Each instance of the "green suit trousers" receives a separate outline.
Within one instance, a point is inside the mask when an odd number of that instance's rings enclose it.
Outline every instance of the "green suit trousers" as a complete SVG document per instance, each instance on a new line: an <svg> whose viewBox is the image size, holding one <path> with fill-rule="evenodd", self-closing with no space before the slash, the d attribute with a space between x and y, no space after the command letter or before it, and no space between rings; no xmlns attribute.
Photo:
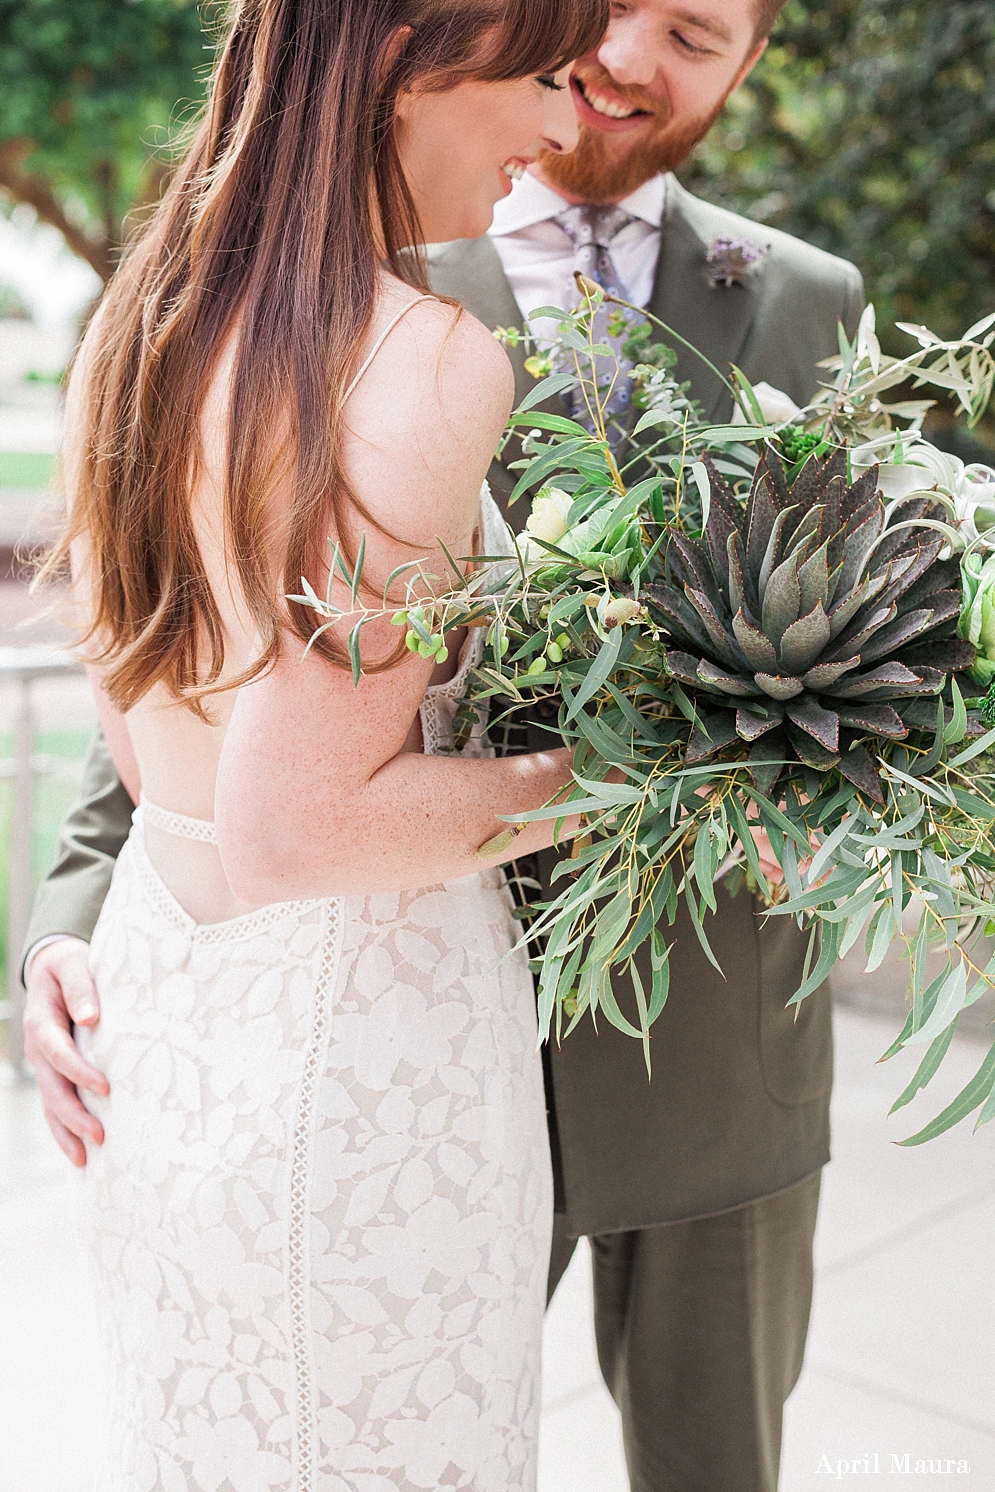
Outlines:
<svg viewBox="0 0 995 1492"><path fill-rule="evenodd" d="M821 1177L818 1172L784 1191L717 1215L591 1237L597 1350L602 1375L620 1411L631 1492L777 1492L783 1405L801 1370L812 1295L812 1249ZM575 1250L577 1239L566 1236L561 1214L555 1220L549 1282L550 1300Z"/></svg>

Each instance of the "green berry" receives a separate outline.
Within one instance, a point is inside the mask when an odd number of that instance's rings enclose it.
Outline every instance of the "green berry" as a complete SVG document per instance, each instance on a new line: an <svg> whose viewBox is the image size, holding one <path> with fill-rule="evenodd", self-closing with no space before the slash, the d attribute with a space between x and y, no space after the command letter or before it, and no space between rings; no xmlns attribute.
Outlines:
<svg viewBox="0 0 995 1492"><path fill-rule="evenodd" d="M398 626L407 625L409 619L408 612L404 610L400 610L394 614L391 620L391 625Z"/></svg>
<svg viewBox="0 0 995 1492"><path fill-rule="evenodd" d="M562 648L554 641L547 644L546 653L549 659L552 663L557 664L561 662L563 657Z"/></svg>
<svg viewBox="0 0 995 1492"><path fill-rule="evenodd" d="M570 645L570 637L566 632L562 632L556 637L555 641L556 645L562 650L566 650Z"/></svg>
<svg viewBox="0 0 995 1492"><path fill-rule="evenodd" d="M447 661L449 657L449 649L445 646L441 646L436 653L436 662L441 664Z"/></svg>
<svg viewBox="0 0 995 1492"><path fill-rule="evenodd" d="M419 640L414 630L410 630L406 633L405 642L408 649L413 653L417 653L419 649Z"/></svg>
<svg viewBox="0 0 995 1492"><path fill-rule="evenodd" d="M430 660L435 658L435 648L430 644L419 640L417 646L418 653L423 659Z"/></svg>
<svg viewBox="0 0 995 1492"><path fill-rule="evenodd" d="M527 671L527 676L536 675L545 671L546 667L546 661L544 655L540 655L532 661Z"/></svg>

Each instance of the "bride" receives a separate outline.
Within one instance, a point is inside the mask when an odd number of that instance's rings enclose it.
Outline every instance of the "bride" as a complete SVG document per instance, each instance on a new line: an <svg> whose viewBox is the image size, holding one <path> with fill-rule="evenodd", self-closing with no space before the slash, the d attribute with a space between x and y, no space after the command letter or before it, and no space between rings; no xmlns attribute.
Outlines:
<svg viewBox="0 0 995 1492"><path fill-rule="evenodd" d="M87 334L71 380L66 457L68 535L101 717L119 772L139 806L91 947L102 1020L81 1038L110 1081L110 1097L95 1104L107 1133L82 1182L111 1368L100 1492L375 1492L446 1487L534 1489L540 1332L551 1221L551 1183L531 978L524 957L506 957L516 937L500 867L476 853L513 813L539 806L569 779L568 752L490 760L479 730L462 755L452 749L451 719L483 635L473 630L441 665L397 648L398 631L377 621L363 632L363 677L354 689L342 629L303 654L315 617L285 600L303 575L322 591L332 538L353 559L365 534L369 597L412 558L441 576L446 556L507 550L507 534L481 481L512 402L512 376L503 351L478 322L425 292L416 244L484 233L494 204L539 149L571 150L577 137L566 64L594 47L608 19L605 0L240 0L221 54L205 119L161 206L127 256ZM520 835L519 854L550 843L548 824Z"/></svg>

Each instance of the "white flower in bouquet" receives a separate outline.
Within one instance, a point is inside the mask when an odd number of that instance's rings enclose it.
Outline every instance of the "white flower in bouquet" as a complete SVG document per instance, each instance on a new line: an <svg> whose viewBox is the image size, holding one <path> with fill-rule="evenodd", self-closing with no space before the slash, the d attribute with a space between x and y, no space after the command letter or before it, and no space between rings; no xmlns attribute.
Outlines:
<svg viewBox="0 0 995 1492"><path fill-rule="evenodd" d="M957 486L951 494L957 506L957 515L967 527L967 536L972 539L995 527L995 469L979 463L964 466L958 463L962 468Z"/></svg>
<svg viewBox="0 0 995 1492"><path fill-rule="evenodd" d="M889 432L875 440L854 448L851 453L851 469L855 477L879 463L879 485L887 500L901 499L918 492L937 492L951 498L965 538L969 542L995 523L995 470L980 463L966 464L957 456L939 449L913 432Z"/></svg>
<svg viewBox="0 0 995 1492"><path fill-rule="evenodd" d="M764 420L769 425L780 426L793 420L801 411L789 395L764 381L753 384L752 388ZM732 424L748 424L746 416L737 402L731 421Z"/></svg>
<svg viewBox="0 0 995 1492"><path fill-rule="evenodd" d="M531 512L526 524L526 532L549 543L555 543L567 532L569 515L572 499L568 493L556 488L545 488L533 501Z"/></svg>
<svg viewBox="0 0 995 1492"><path fill-rule="evenodd" d="M533 500L530 515L526 522L525 531L519 546L522 557L526 563L537 563L549 560L549 551L540 544L531 541L537 539L549 544L558 544L568 530L568 521L572 500L571 495L557 488L543 488Z"/></svg>

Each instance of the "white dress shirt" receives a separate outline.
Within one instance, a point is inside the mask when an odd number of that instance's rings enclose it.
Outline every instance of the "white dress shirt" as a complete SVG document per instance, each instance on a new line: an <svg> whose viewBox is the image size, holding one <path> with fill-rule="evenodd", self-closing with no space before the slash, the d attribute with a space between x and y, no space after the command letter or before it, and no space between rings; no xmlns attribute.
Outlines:
<svg viewBox="0 0 995 1492"><path fill-rule="evenodd" d="M552 219L569 204L557 192L528 173L514 185L512 192L496 204L490 236L524 320L539 306L549 305L571 309L579 300L573 280L574 248L564 229ZM645 308L651 297L659 254L667 179L661 175L650 180L618 204L635 219L613 239L609 250L622 284L633 303ZM537 332L552 332L551 321L530 323Z"/></svg>

